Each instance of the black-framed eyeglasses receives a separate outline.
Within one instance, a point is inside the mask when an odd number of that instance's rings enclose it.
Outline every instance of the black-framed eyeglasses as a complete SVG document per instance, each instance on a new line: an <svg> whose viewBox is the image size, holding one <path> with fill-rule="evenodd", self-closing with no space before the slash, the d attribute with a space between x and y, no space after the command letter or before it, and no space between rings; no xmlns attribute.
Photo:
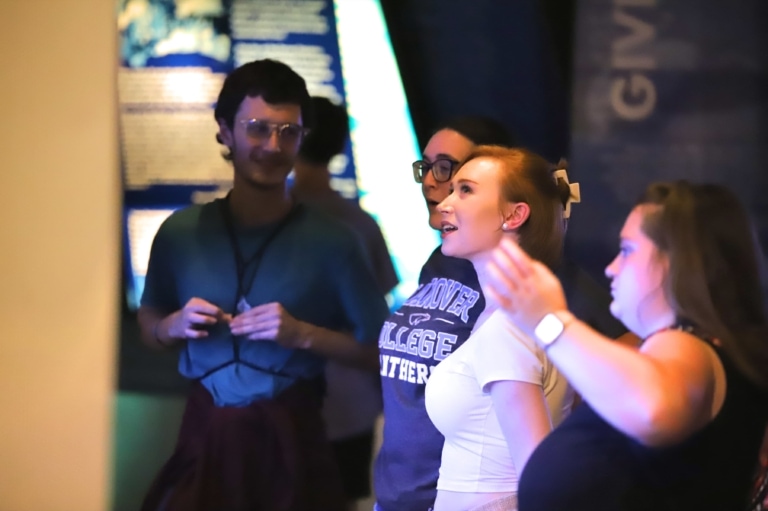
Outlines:
<svg viewBox="0 0 768 511"><path fill-rule="evenodd" d="M422 183L427 172L431 171L434 178L438 183L448 182L459 165L458 161L447 158L439 158L434 161L430 162L423 160L418 160L412 163L412 167L414 178L417 183Z"/></svg>
<svg viewBox="0 0 768 511"><path fill-rule="evenodd" d="M295 144L299 143L303 136L307 134L309 130L300 125L293 123L277 123L264 120L254 119L240 120L240 122L245 128L247 136L255 140L264 141L269 139L273 133L277 132L279 142L285 144Z"/></svg>

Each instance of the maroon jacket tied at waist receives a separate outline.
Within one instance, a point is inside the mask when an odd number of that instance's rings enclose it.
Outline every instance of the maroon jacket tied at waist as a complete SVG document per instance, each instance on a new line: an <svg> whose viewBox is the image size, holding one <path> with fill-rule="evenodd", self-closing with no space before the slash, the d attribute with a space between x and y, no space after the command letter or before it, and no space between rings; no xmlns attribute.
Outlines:
<svg viewBox="0 0 768 511"><path fill-rule="evenodd" d="M345 505L339 475L326 435L320 412L321 395L311 382L299 382L274 399L257 401L246 407L216 407L210 394L199 382L194 384L189 395L175 451L154 481L142 507L143 511L344 511Z"/></svg>

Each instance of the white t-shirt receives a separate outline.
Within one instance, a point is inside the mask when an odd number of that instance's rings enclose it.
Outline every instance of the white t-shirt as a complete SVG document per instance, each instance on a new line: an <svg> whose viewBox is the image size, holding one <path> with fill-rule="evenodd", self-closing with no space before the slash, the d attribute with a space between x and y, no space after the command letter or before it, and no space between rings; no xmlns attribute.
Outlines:
<svg viewBox="0 0 768 511"><path fill-rule="evenodd" d="M573 392L567 382L532 339L522 332L501 311L495 311L469 338L464 344L435 368L426 385L426 408L431 420L445 438L437 488L441 490L478 493L495 492L511 492L517 490L518 477L496 414L489 389L489 384L498 381L518 381L541 385L546 397L553 425L559 424L570 412L573 401Z"/></svg>

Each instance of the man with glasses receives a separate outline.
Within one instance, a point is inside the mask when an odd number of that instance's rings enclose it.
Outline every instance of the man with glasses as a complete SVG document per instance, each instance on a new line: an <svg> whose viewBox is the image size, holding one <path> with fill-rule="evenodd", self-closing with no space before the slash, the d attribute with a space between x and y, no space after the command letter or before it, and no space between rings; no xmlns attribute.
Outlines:
<svg viewBox="0 0 768 511"><path fill-rule="evenodd" d="M230 74L224 82L215 110L219 140L234 171L233 188L226 198L176 211L160 228L153 243L139 318L144 341L155 348L180 347L179 371L193 382L174 454L158 475L144 502L143 510L185 511L227 509L344 510L345 502L321 417L324 360L328 358L357 367L377 367L375 339L388 309L353 233L338 222L306 206L296 204L286 190L286 180L313 115L305 81L286 65L269 59L247 63Z"/></svg>

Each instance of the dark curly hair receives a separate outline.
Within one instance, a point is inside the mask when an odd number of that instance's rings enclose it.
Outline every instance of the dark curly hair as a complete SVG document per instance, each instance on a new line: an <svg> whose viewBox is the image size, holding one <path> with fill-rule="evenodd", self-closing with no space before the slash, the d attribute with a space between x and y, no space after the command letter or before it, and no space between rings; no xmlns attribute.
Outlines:
<svg viewBox="0 0 768 511"><path fill-rule="evenodd" d="M295 104L300 106L303 126L308 128L312 127L314 119L310 97L306 85L305 80L286 64L275 60L265 59L247 63L232 71L226 78L219 94L214 113L215 119L224 121L228 127L232 130L236 113L246 96L251 97L261 97L266 102L272 104Z"/></svg>

